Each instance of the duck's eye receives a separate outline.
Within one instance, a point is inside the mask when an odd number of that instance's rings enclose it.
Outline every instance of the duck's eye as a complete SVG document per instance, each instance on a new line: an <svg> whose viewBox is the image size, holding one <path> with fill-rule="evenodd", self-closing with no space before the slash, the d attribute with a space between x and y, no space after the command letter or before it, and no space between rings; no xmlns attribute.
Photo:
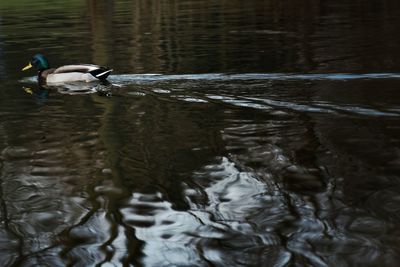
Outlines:
<svg viewBox="0 0 400 267"><path fill-rule="evenodd" d="M33 59L32 58L31 63L33 66L37 66L38 62L39 63L38 59Z"/></svg>

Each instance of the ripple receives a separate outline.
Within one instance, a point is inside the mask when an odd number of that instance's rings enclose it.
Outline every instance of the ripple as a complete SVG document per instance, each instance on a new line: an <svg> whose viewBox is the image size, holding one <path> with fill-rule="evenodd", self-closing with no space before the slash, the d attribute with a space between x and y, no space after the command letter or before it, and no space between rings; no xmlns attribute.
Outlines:
<svg viewBox="0 0 400 267"><path fill-rule="evenodd" d="M7 230L3 229L0 232L0 256L2 259L2 264L5 266L10 266L17 261L17 257L15 256L15 252L18 248L20 242L18 238Z"/></svg>
<svg viewBox="0 0 400 267"><path fill-rule="evenodd" d="M366 74L340 73L300 74L296 73L245 73L235 74L217 73L195 74L173 74L169 75L165 74L153 74L115 74L110 76L108 80L117 84L132 84L144 82L180 81L204 80L207 81L235 81L258 80L280 80L284 81L293 80L311 80L309 81L318 80L341 80L339 81L348 80L375 79L400 79L400 73L364 73ZM31 77L25 77L19 81L23 83L37 83L37 78L35 75ZM83 83L78 85L79 86L85 85L86 86L90 86L84 83ZM71 88L75 88L74 84L70 84ZM76 91L78 89L69 89L72 91ZM166 91L158 91L164 93Z"/></svg>
<svg viewBox="0 0 400 267"><path fill-rule="evenodd" d="M365 100L347 98L353 87L371 80L398 79L397 74L259 74L255 73L229 74L215 74L185 75L131 74L111 76L113 98L104 98L100 95L76 95L54 94L41 108L31 107L32 115L17 114L9 104L3 113L15 128L28 127L15 136L18 145L4 144L2 152L2 190L7 193L1 198L7 205L9 229L17 243L23 238L23 247L54 262L96 264L102 261L118 265L140 255L140 264L151 266L194 265L238 266L255 265L286 266L292 263L319 266L343 265L343 258L352 263L378 262L380 258L388 256L388 262L394 262L396 252L385 248L396 245L396 215L398 203L395 186L368 194L357 205L347 200L343 186L346 177L356 173L373 173L358 171L357 161L339 162L349 154L364 159L353 150L369 154L367 147L377 139L384 140L386 135L371 126L363 126L366 121L381 124L396 143L398 109L395 102L388 104L372 97ZM396 171L394 153L390 148L385 155L385 164L377 168L384 173L386 164ZM346 97L329 92L333 81L336 86L343 86ZM344 133L338 145L325 128ZM141 186L151 185L164 190L140 191ZM355 94L377 95L361 87ZM349 167L338 173L334 164ZM8 136L4 123L1 135ZM377 166L376 162L368 161L371 166ZM381 207L376 203L388 203ZM342 127L336 127L337 120Z"/></svg>
<svg viewBox="0 0 400 267"><path fill-rule="evenodd" d="M109 81L117 83L148 82L170 81L183 80L195 80L218 81L262 80L306 80L348 80L371 79L400 79L400 73L367 73L363 74L341 73L302 74L292 73L246 73L236 74L214 73L207 73L205 74L177 74L173 75L157 74L123 74L110 76Z"/></svg>
<svg viewBox="0 0 400 267"><path fill-rule="evenodd" d="M31 154L30 156L31 153L28 148L23 147L13 146L11 147L7 147L2 151L2 155L5 159L16 160L22 160L30 158Z"/></svg>

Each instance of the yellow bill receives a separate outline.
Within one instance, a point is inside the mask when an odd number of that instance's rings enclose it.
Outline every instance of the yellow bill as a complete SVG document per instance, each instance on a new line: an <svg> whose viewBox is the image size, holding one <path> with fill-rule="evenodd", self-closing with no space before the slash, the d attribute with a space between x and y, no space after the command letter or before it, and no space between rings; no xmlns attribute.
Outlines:
<svg viewBox="0 0 400 267"><path fill-rule="evenodd" d="M33 93L32 89L27 87L23 87L24 91L29 94L33 94Z"/></svg>
<svg viewBox="0 0 400 267"><path fill-rule="evenodd" d="M31 68L32 68L32 64L30 63L21 70L23 71L27 70Z"/></svg>

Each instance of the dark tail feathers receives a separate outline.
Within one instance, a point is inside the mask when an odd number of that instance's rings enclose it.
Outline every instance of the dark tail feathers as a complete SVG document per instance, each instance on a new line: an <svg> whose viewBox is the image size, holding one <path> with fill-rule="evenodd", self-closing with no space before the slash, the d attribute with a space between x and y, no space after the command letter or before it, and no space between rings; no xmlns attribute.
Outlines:
<svg viewBox="0 0 400 267"><path fill-rule="evenodd" d="M102 67L103 68L96 69L92 71L90 71L90 74L97 78L97 79L101 80L105 80L113 70L111 69L104 68Z"/></svg>

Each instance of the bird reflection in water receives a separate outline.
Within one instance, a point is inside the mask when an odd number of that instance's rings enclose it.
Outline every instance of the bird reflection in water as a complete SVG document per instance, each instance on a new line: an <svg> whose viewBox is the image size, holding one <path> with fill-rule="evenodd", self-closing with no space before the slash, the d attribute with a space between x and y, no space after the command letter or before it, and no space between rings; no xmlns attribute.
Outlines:
<svg viewBox="0 0 400 267"><path fill-rule="evenodd" d="M101 96L110 97L112 96L111 88L113 87L111 83L105 80L106 81L101 81L97 83L74 83L55 85L51 85L51 86L39 83L35 86L23 86L22 89L28 94L34 96L39 104L43 104L48 98L51 90L56 91L63 94L75 95L84 94L90 94L95 93Z"/></svg>

